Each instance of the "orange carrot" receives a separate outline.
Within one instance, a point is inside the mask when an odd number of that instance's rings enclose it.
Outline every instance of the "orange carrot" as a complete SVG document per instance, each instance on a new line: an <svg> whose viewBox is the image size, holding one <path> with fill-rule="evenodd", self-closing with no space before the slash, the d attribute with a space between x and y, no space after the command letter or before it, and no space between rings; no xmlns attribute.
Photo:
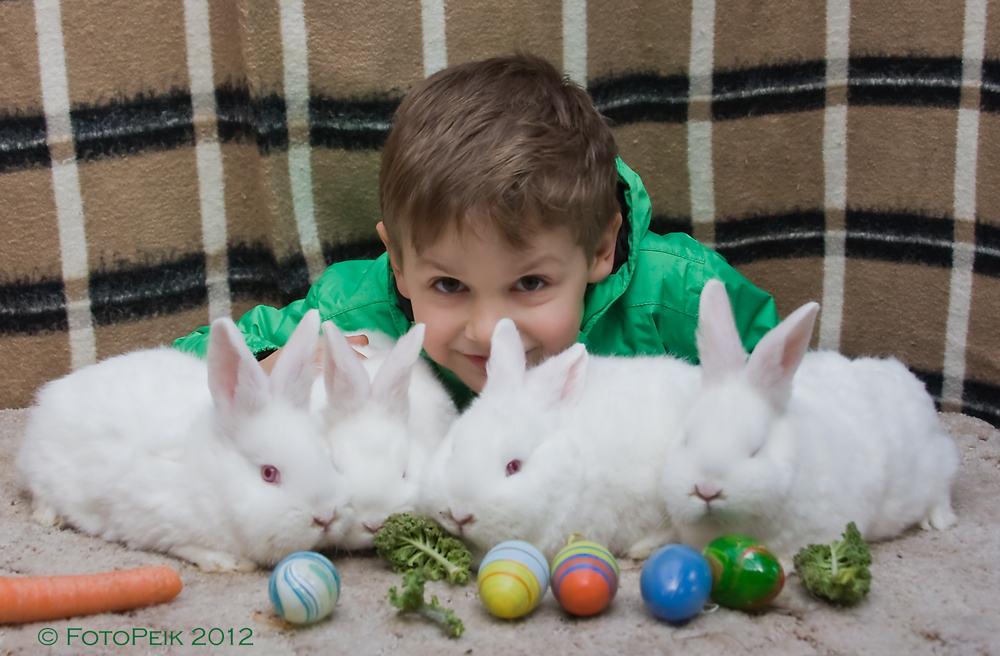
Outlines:
<svg viewBox="0 0 1000 656"><path fill-rule="evenodd" d="M181 591L183 585L177 572L168 566L145 567L94 574L45 577L0 577L0 624L7 623L53 620L100 613L126 610L169 601Z"/></svg>

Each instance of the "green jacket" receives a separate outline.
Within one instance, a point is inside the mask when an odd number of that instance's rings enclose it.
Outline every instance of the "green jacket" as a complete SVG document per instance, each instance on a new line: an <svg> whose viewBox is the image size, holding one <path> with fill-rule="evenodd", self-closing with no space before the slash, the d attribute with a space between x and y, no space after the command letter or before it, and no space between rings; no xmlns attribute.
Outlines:
<svg viewBox="0 0 1000 656"><path fill-rule="evenodd" d="M578 341L586 344L590 352L600 355L644 355L668 353L698 362L695 338L700 291L707 280L719 277L727 286L740 334L748 351L778 322L772 297L755 287L718 255L682 232L661 236L648 231L651 215L650 201L639 177L618 159L618 168L624 188L628 227L619 234L620 266L606 279L589 287L584 300L584 310ZM376 330L398 338L414 324L399 299L386 253L374 260L344 261L331 265L304 298L280 309L260 305L248 312L237 322L254 354L281 348L307 309L318 308L322 321L331 320L344 331ZM176 347L205 357L208 339L207 326L173 342ZM475 395L449 371L437 366L459 405L463 406Z"/></svg>

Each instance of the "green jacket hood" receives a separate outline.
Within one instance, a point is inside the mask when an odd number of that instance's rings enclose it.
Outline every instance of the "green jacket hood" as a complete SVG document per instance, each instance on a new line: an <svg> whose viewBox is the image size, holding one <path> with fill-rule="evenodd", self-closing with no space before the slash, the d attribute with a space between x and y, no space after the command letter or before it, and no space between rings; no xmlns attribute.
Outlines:
<svg viewBox="0 0 1000 656"><path fill-rule="evenodd" d="M618 157L616 163L623 190L625 205L623 209L623 228L620 233L626 232L627 258L607 278L591 286L587 293L584 313L581 323L582 328L593 324L627 289L634 274L639 251L639 245L648 231L651 219L651 205L649 197L639 176Z"/></svg>

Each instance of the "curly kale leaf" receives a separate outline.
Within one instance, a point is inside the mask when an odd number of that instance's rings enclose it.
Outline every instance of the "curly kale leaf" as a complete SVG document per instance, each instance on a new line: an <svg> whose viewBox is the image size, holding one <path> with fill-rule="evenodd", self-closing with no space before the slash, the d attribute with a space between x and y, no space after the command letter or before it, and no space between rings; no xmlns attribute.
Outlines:
<svg viewBox="0 0 1000 656"><path fill-rule="evenodd" d="M811 593L839 605L850 606L858 603L869 593L872 577L868 566L872 563L871 551L853 521L847 527L841 539L824 545L811 544L799 551L793 559L797 574Z"/></svg>

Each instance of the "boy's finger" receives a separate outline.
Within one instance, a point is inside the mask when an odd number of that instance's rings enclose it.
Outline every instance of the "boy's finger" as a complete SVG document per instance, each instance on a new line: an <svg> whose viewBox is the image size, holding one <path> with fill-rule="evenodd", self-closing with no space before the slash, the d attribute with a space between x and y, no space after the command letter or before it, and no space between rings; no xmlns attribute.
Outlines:
<svg viewBox="0 0 1000 656"><path fill-rule="evenodd" d="M348 343L354 346L367 346L369 343L369 339L367 335L361 334L346 337Z"/></svg>
<svg viewBox="0 0 1000 656"><path fill-rule="evenodd" d="M345 339L347 339L348 343L355 347L360 346L367 346L369 343L369 338L363 334L349 336ZM366 357L363 353L356 351L358 356L362 359L366 359Z"/></svg>

